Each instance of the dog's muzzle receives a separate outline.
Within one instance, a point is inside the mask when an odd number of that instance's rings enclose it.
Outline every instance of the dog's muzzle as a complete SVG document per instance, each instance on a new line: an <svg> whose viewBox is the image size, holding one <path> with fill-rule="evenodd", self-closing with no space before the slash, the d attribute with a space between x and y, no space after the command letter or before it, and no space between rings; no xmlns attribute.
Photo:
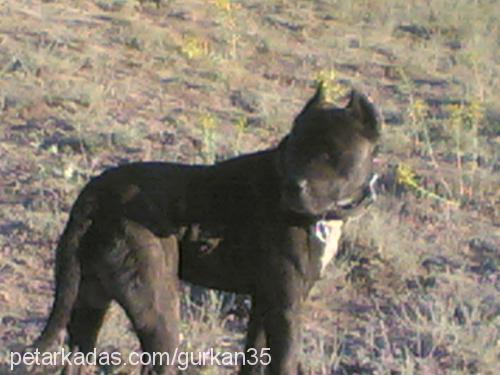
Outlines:
<svg viewBox="0 0 500 375"><path fill-rule="evenodd" d="M335 202L336 207L343 209L347 209L354 208L363 202L369 200L372 202L376 201L377 197L376 188L376 183L379 177L378 174L373 174L370 179L368 183L363 190L361 198L354 200L353 198L349 198L345 199Z"/></svg>
<svg viewBox="0 0 500 375"><path fill-rule="evenodd" d="M357 198L349 198L343 199L335 202L332 206L331 214L327 214L327 217L332 216L341 218L353 215L357 213L361 209L366 207L377 200L376 184L379 177L378 174L373 174L368 181L362 192L361 197Z"/></svg>

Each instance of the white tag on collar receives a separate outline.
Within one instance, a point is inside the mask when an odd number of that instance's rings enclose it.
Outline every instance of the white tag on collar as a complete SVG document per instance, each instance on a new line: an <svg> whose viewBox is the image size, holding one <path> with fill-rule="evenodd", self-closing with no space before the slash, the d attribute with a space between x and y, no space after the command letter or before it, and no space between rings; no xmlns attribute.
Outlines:
<svg viewBox="0 0 500 375"><path fill-rule="evenodd" d="M341 237L343 224L343 220L318 220L311 229L310 235L320 243L322 253L319 260L321 267L321 273L322 275L327 265L337 252L339 243Z"/></svg>
<svg viewBox="0 0 500 375"><path fill-rule="evenodd" d="M321 242L326 243L331 232L331 229L326 220L319 220L315 225L315 234L316 236Z"/></svg>

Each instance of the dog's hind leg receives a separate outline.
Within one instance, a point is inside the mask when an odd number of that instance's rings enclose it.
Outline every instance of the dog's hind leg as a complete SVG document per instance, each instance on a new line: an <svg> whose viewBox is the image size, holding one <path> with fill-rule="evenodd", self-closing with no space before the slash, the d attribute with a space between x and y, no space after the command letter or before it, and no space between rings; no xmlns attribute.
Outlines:
<svg viewBox="0 0 500 375"><path fill-rule="evenodd" d="M86 354L93 351L95 348L98 334L103 322L105 314L108 309L110 303L110 299L103 291L103 289L98 280L94 279L87 279L84 277L81 282L77 299L71 313L70 321L67 327L69 335L69 347L72 352L78 351ZM80 374L85 368L75 368L73 365L65 368L63 374L67 375L74 374Z"/></svg>
<svg viewBox="0 0 500 375"><path fill-rule="evenodd" d="M91 352L95 347L99 331L102 325L105 314L107 311L111 300L102 294L102 288L97 290L98 282L88 282L84 280L81 285L79 295L72 311L70 321L68 325L69 341L69 345L70 349L78 348L79 351L85 353Z"/></svg>
<svg viewBox="0 0 500 375"><path fill-rule="evenodd" d="M178 346L179 338L178 328L179 320L178 259L179 258L177 240L173 236L160 239L144 228L137 225L131 225L127 230L126 253L129 254L125 257L127 265L120 276L115 274L110 285L110 290L116 290L114 297L123 308L131 321L138 336L143 352L148 352L151 356L156 352L154 362L142 372L148 374L176 374L176 367L172 365L173 355Z"/></svg>
<svg viewBox="0 0 500 375"><path fill-rule="evenodd" d="M95 308L87 306L76 306L73 310L68 328L69 336L69 345L72 349L77 348L80 352L85 353L91 352L95 347L98 333L103 321L104 316L108 308Z"/></svg>

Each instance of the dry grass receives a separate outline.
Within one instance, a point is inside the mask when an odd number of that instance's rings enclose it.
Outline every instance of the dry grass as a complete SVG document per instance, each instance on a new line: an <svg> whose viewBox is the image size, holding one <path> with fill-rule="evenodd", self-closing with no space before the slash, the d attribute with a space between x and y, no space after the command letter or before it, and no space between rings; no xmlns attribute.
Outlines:
<svg viewBox="0 0 500 375"><path fill-rule="evenodd" d="M110 165L137 160L167 160L191 163L212 161L275 144L286 131L318 76L329 81L330 96L338 102L351 85L364 89L380 107L386 121L380 168L386 193L375 208L358 222L349 225L344 252L317 287L307 305L302 360L307 371L313 374L499 374L499 320L498 150L500 125L497 2L484 0L392 1L204 1L34 1L6 1L0 4L0 264L0 358L32 341L46 319L52 296L53 249L72 201L87 179ZM188 308L182 328L185 348L241 348L243 321L220 313L218 296L212 293L204 309ZM123 313L114 307L99 342L99 349L130 351L138 348ZM414 174L413 184L397 176L397 165L407 165ZM206 368L207 374L233 370Z"/></svg>

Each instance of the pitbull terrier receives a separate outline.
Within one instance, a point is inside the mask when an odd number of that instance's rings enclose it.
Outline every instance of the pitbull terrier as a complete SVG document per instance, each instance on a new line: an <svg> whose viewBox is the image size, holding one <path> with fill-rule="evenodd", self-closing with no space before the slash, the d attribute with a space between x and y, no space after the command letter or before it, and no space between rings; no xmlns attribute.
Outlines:
<svg viewBox="0 0 500 375"><path fill-rule="evenodd" d="M245 354L267 360L265 367L244 363L239 370L241 374L262 373L289 375L298 372L297 355L300 343L300 311L310 289L319 278L329 260L335 255L343 221L355 211L366 206L372 200L374 179L371 162L379 135L379 121L375 108L364 95L354 90L346 107L338 108L325 102L322 84L295 119L291 132L275 148L238 157L209 166L153 162L141 162L115 167L94 178L85 186L73 206L65 229L59 240L56 256L56 286L54 303L45 329L33 346L45 351L63 328L67 328L70 348L85 353L93 350L105 314L112 299L122 307L131 321L143 351L173 354L179 345L179 279L210 288L251 295L252 301ZM145 374L168 374L177 372L175 366L156 363L142 369Z"/></svg>

